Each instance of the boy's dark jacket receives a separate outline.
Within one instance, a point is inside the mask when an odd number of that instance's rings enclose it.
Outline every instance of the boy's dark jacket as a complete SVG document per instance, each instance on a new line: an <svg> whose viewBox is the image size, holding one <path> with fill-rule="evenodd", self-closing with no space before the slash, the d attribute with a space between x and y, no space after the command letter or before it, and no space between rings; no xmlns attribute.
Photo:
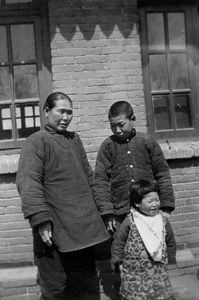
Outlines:
<svg viewBox="0 0 199 300"><path fill-rule="evenodd" d="M174 194L169 169L161 149L156 140L150 135L143 133L136 133L134 128L130 137L125 140L119 139L113 135L104 140L99 150L97 157L95 169L95 197L98 209L102 215L119 215L128 213L130 209L129 196L129 186L132 181L136 181L141 179L156 180L159 188L159 192L162 210L169 212L173 211L175 206L174 201Z"/></svg>

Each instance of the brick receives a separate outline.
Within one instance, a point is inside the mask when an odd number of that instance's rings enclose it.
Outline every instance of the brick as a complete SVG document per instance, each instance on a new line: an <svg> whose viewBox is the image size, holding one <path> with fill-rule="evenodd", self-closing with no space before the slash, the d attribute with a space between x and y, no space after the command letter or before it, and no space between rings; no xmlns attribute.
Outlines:
<svg viewBox="0 0 199 300"><path fill-rule="evenodd" d="M35 286L31 286L27 287L28 293L30 294L32 294L35 293L33 294L38 293L40 292L40 286L38 285L33 285Z"/></svg>
<svg viewBox="0 0 199 300"><path fill-rule="evenodd" d="M20 237L10 238L6 238L0 239L0 246L11 246L16 245L31 244L32 242L32 237L31 235L28 237Z"/></svg>
<svg viewBox="0 0 199 300"><path fill-rule="evenodd" d="M30 295L24 294L26 295L19 295L13 296L15 295L3 297L2 300L39 300L39 296L37 295Z"/></svg>
<svg viewBox="0 0 199 300"><path fill-rule="evenodd" d="M0 218L0 223L7 223L11 222L9 223L16 221L16 222L19 221L23 221L23 219L24 219L22 214L21 213L19 214L11 214L1 215Z"/></svg>
<svg viewBox="0 0 199 300"><path fill-rule="evenodd" d="M181 228L176 229L174 226L173 228L175 232L175 236L183 236L189 234L197 234L199 235L198 231L198 227Z"/></svg>
<svg viewBox="0 0 199 300"><path fill-rule="evenodd" d="M195 212L199 211L199 204L197 205L193 205L181 206L176 208L176 213L178 213L176 214L181 213Z"/></svg>
<svg viewBox="0 0 199 300"><path fill-rule="evenodd" d="M194 190L196 191L190 190L192 191L180 191L175 193L176 198L183 198L194 197L199 196L199 190Z"/></svg>
<svg viewBox="0 0 199 300"><path fill-rule="evenodd" d="M32 245L33 244L25 244L23 245L13 245L4 247L0 247L0 254L14 253L17 254L15 253L20 253L31 252L33 250Z"/></svg>
<svg viewBox="0 0 199 300"><path fill-rule="evenodd" d="M9 190L5 191L0 191L0 198L10 198L19 196L18 192L16 191L18 190Z"/></svg>
<svg viewBox="0 0 199 300"><path fill-rule="evenodd" d="M10 198L12 199L7 198L7 200L5 197L4 199L0 199L0 207L4 207L21 205L21 201L20 198Z"/></svg>
<svg viewBox="0 0 199 300"><path fill-rule="evenodd" d="M28 221L23 221L19 222L7 223L3 223L1 224L0 222L0 230L4 231L9 230L22 229L22 230L27 228L28 229L30 227Z"/></svg>
<svg viewBox="0 0 199 300"><path fill-rule="evenodd" d="M15 229L17 230L1 231L0 233L0 237L5 238L21 237L27 238L28 237L32 236L32 231L29 227L28 229L19 230Z"/></svg>
<svg viewBox="0 0 199 300"><path fill-rule="evenodd" d="M16 214L14 215L18 214L22 214L21 206L10 206L5 208L4 209L4 213L5 215Z"/></svg>
<svg viewBox="0 0 199 300"><path fill-rule="evenodd" d="M187 234L189 235L178 236L176 237L177 241L187 243L195 241L193 242L199 242L199 234Z"/></svg>
<svg viewBox="0 0 199 300"><path fill-rule="evenodd" d="M5 288L0 291L1 297L7 297L12 295L16 296L17 295L21 295L26 294L26 289L25 287L22 287L18 288Z"/></svg>
<svg viewBox="0 0 199 300"><path fill-rule="evenodd" d="M176 218L174 215L171 219L172 225L173 227L178 226L178 228L196 227L199 226L199 220L186 220L180 221L182 220L176 220Z"/></svg>

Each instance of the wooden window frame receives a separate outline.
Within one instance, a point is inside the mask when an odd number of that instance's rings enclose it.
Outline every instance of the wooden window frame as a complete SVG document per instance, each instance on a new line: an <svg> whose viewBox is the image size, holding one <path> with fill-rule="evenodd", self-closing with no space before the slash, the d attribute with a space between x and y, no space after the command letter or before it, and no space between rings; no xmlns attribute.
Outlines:
<svg viewBox="0 0 199 300"><path fill-rule="evenodd" d="M48 23L47 14L47 0L34 0L33 3L29 3L11 4L5 5L0 11L0 25L11 23L11 24L30 23L34 23L35 33L35 40L38 62L37 66L38 68L39 95L40 113L40 119L41 127L43 127L44 121L44 117L42 111L43 105L46 98L49 93L52 92L51 66L50 59L50 44ZM20 149L22 146L25 138L21 138L16 140L12 139L2 140L0 142L0 150L11 149ZM32 102L28 100L27 103Z"/></svg>
<svg viewBox="0 0 199 300"><path fill-rule="evenodd" d="M199 46L199 42L198 38L196 38L199 34L199 20L197 6L195 5L173 5L164 5L144 6L139 8L141 27L141 42L142 60L143 68L144 84L145 102L147 114L148 131L152 134L159 139L175 138L195 137L199 135L199 105L197 99L199 99L199 84L198 87L196 83L197 77L197 73L194 67L193 61L197 61L197 56L196 52L194 53L193 49L195 45ZM187 44L187 48L189 56L188 65L188 70L190 82L191 98L190 97L191 114L192 124L192 128L172 130L167 130L155 131L155 124L154 120L153 111L151 91L150 83L149 66L149 59L147 47L148 47L147 43L146 16L147 12L184 12L186 21L185 25L186 29ZM198 58L199 60L199 53Z"/></svg>

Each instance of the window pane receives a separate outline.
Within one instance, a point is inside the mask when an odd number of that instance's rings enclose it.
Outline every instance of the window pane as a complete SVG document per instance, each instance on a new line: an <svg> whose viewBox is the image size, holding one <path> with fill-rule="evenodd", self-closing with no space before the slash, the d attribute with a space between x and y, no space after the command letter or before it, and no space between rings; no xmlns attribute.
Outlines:
<svg viewBox="0 0 199 300"><path fill-rule="evenodd" d="M9 75L9 71L8 67L0 67L0 101L3 100L7 100L11 99L10 82Z"/></svg>
<svg viewBox="0 0 199 300"><path fill-rule="evenodd" d="M148 41L149 49L152 50L161 50L165 49L165 42L164 23L163 14L161 13L148 13L147 16L147 23Z"/></svg>
<svg viewBox="0 0 199 300"><path fill-rule="evenodd" d="M11 28L12 49L13 53L13 58L14 62L24 62L35 59L35 48L34 29L33 24L22 24L18 25L12 25Z"/></svg>
<svg viewBox="0 0 199 300"><path fill-rule="evenodd" d="M169 37L169 41L170 49L186 49L185 30L185 25L184 14L182 13L169 13L168 16L168 21Z"/></svg>
<svg viewBox="0 0 199 300"><path fill-rule="evenodd" d="M8 62L8 55L7 42L6 27L4 26L0 26L0 61L1 63L5 63Z"/></svg>
<svg viewBox="0 0 199 300"><path fill-rule="evenodd" d="M0 107L0 140L7 139L11 139L12 137L12 126L11 115L10 108L7 106L2 106L4 107Z"/></svg>
<svg viewBox="0 0 199 300"><path fill-rule="evenodd" d="M152 90L168 90L168 78L167 67L166 56L164 55L150 55L149 58L150 70L150 74L151 84Z"/></svg>
<svg viewBox="0 0 199 300"><path fill-rule="evenodd" d="M36 66L34 65L23 65L14 67L14 83L15 87L16 99L38 98L38 86L37 75Z"/></svg>
<svg viewBox="0 0 199 300"><path fill-rule="evenodd" d="M172 54L170 57L171 72L172 84L172 88L175 89L179 89L188 88L189 84L188 84L187 65L187 59L186 54L182 54L182 53L180 54Z"/></svg>
<svg viewBox="0 0 199 300"><path fill-rule="evenodd" d="M32 2L32 0L6 0L6 4L17 3L25 3Z"/></svg>
<svg viewBox="0 0 199 300"><path fill-rule="evenodd" d="M39 108L38 104L18 104L16 108L16 124L18 132L18 136L19 138L23 138L27 137L34 132L38 131L40 129L40 125Z"/></svg>
<svg viewBox="0 0 199 300"><path fill-rule="evenodd" d="M191 120L191 114L190 109L189 96L187 95L180 95L174 97L175 105L176 120L177 128L188 128L192 127Z"/></svg>
<svg viewBox="0 0 199 300"><path fill-rule="evenodd" d="M158 96L153 96L153 105L155 120L155 126L156 130L162 130L171 129L171 122L169 106L169 97L166 95L162 95Z"/></svg>

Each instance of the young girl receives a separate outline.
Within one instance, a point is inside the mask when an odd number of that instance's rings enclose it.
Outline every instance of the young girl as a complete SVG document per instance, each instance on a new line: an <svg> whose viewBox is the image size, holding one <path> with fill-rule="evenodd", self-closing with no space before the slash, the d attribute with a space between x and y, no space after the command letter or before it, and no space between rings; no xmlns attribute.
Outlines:
<svg viewBox="0 0 199 300"><path fill-rule="evenodd" d="M131 184L130 191L131 211L127 216L116 234L112 247L112 265L114 269L118 264L121 274L121 282L120 293L123 300L174 300L171 286L168 275L167 268L167 263L176 264L176 247L174 235L170 224L167 218L159 212L160 202L157 186L155 183L145 180L141 180Z"/></svg>

